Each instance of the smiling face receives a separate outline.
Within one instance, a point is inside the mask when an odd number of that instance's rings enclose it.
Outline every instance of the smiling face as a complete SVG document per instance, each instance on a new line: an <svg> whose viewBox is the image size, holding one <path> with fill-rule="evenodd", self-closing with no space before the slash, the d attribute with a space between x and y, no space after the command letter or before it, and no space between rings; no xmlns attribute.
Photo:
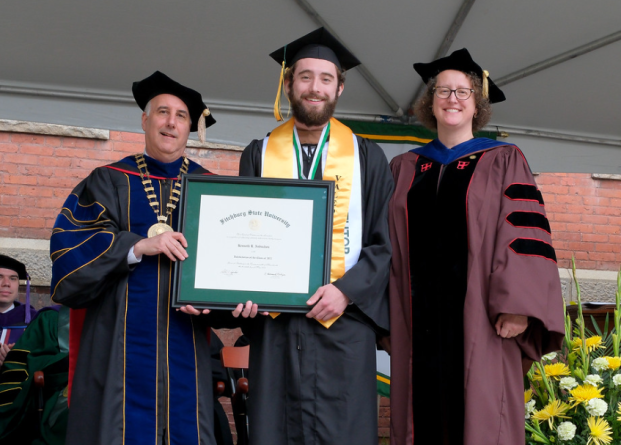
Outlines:
<svg viewBox="0 0 621 445"><path fill-rule="evenodd" d="M18 273L12 269L0 268L0 312L2 312L11 306L17 298L18 295L19 283Z"/></svg>
<svg viewBox="0 0 621 445"><path fill-rule="evenodd" d="M473 93L467 100L457 100L455 93L451 93L449 97L445 99L440 99L434 95L433 100L433 113L437 121L437 125L438 133L445 132L467 132L472 133L472 122L476 111L475 96ZM452 70L445 70L438 74L436 82L436 88L441 87L452 89L464 88L469 89L473 88L470 80L466 74L460 71Z"/></svg>
<svg viewBox="0 0 621 445"><path fill-rule="evenodd" d="M145 132L145 141L147 154L157 160L168 163L173 162L181 157L186 147L191 125L190 115L187 107L183 101L174 95L162 94L151 99L149 113L142 113L142 127Z"/></svg>
<svg viewBox="0 0 621 445"><path fill-rule="evenodd" d="M297 128L312 130L325 126L333 114L338 99L344 88L342 82L339 86L337 69L334 63L321 59L306 58L298 60L295 65L292 80L285 80L285 86L289 96Z"/></svg>

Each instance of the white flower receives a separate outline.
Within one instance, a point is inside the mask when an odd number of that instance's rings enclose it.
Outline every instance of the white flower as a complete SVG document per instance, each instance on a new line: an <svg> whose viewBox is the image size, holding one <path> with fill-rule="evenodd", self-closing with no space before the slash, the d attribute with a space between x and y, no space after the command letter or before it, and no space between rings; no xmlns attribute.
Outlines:
<svg viewBox="0 0 621 445"><path fill-rule="evenodd" d="M594 374L590 374L592 375L587 375L584 381L585 384L589 384L595 387L597 387L601 382L602 384L603 380L601 376Z"/></svg>
<svg viewBox="0 0 621 445"><path fill-rule="evenodd" d="M575 435L576 429L576 425L568 421L564 421L558 425L557 430L559 440L564 441L568 441L573 439Z"/></svg>
<svg viewBox="0 0 621 445"><path fill-rule="evenodd" d="M621 385L621 374L615 374L612 379L613 382L615 386L617 386Z"/></svg>
<svg viewBox="0 0 621 445"><path fill-rule="evenodd" d="M562 378L561 378L559 386L562 389L569 391L578 386L578 384L574 377L564 377Z"/></svg>
<svg viewBox="0 0 621 445"><path fill-rule="evenodd" d="M598 399L591 399L586 406L586 410L593 416L603 416L606 412L608 408L608 404L604 400Z"/></svg>
<svg viewBox="0 0 621 445"><path fill-rule="evenodd" d="M609 367L608 361L604 358L600 357L593 360L592 364L591 364L593 369L598 372L608 369Z"/></svg>
<svg viewBox="0 0 621 445"><path fill-rule="evenodd" d="M542 357L542 359L544 359L548 361L550 361L556 358L557 357L557 353L556 352L552 352L548 354L547 354Z"/></svg>
<svg viewBox="0 0 621 445"><path fill-rule="evenodd" d="M532 399L534 400L531 400L525 404L525 419L529 419L531 415L535 410L535 408L536 400Z"/></svg>

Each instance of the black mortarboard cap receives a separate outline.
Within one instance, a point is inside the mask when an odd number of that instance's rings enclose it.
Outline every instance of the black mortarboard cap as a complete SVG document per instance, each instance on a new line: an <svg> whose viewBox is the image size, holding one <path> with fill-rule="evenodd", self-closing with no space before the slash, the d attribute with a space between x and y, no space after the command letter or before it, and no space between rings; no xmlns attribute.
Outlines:
<svg viewBox="0 0 621 445"><path fill-rule="evenodd" d="M273 52L270 55L275 61L281 65L280 80L274 107L274 117L279 121L283 120L280 110L280 100L283 83L285 68L290 67L300 59L311 58L325 60L334 63L339 70L346 71L359 65L361 62L325 28L321 27Z"/></svg>
<svg viewBox="0 0 621 445"><path fill-rule="evenodd" d="M182 100L188 108L192 122L190 130L193 132L198 130L200 137L199 122L203 116L204 122L204 128L208 128L216 122L209 110L204 104L200 93L182 85L160 72L157 71L148 77L140 81L134 82L132 86L132 91L137 104L143 111L150 100L155 97L161 94L170 94L175 96Z"/></svg>
<svg viewBox="0 0 621 445"><path fill-rule="evenodd" d="M20 280L27 280L28 278L25 265L19 261L5 255L0 255L0 268L12 270L17 273Z"/></svg>
<svg viewBox="0 0 621 445"><path fill-rule="evenodd" d="M270 54L270 55L277 63L281 64L285 61L285 67L290 67L297 61L304 58L311 58L327 60L333 63L340 69L345 71L358 66L361 62L343 45L328 31L322 27L286 45Z"/></svg>
<svg viewBox="0 0 621 445"><path fill-rule="evenodd" d="M504 93L497 87L489 76L489 73L481 68L472 58L467 49L463 48L455 51L448 56L436 60L429 63L415 63L414 68L426 84L432 77L436 76L441 72L447 70L455 70L467 73L472 73L482 80L484 96L488 96L491 103L503 102L506 99Z"/></svg>

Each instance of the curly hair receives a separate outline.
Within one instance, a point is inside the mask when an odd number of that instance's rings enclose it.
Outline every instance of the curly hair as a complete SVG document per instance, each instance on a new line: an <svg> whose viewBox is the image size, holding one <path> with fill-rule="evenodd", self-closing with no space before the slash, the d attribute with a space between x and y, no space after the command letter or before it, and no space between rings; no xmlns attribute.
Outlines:
<svg viewBox="0 0 621 445"><path fill-rule="evenodd" d="M296 61L292 66L285 69L284 76L283 80L287 81L292 84L293 80L293 77L297 63ZM337 73L337 92L341 85L345 83L346 76L346 72L342 70L335 66Z"/></svg>
<svg viewBox="0 0 621 445"><path fill-rule="evenodd" d="M473 73L464 73L469 79L474 90L476 113L472 122L472 131L477 132L487 125L491 117L492 112L492 108L488 98L484 98L482 94L482 80ZM426 89L424 93L416 102L414 108L414 112L417 119L427 128L431 130L437 131L437 122L436 118L433 114L433 106L434 94L433 90L437 81L437 75L428 81Z"/></svg>

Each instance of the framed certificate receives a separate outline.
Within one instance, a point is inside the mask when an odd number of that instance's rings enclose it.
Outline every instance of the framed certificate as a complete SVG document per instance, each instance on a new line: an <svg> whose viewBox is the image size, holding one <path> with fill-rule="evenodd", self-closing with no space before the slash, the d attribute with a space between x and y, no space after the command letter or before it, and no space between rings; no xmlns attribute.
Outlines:
<svg viewBox="0 0 621 445"><path fill-rule="evenodd" d="M233 309L239 304L250 300L258 304L261 310L284 312L309 312L306 302L319 287L329 282L330 272L334 183L327 181L191 175L185 175L182 184L179 226L188 243L186 260L176 262L173 286L173 308L189 304L197 308L222 309Z"/></svg>

